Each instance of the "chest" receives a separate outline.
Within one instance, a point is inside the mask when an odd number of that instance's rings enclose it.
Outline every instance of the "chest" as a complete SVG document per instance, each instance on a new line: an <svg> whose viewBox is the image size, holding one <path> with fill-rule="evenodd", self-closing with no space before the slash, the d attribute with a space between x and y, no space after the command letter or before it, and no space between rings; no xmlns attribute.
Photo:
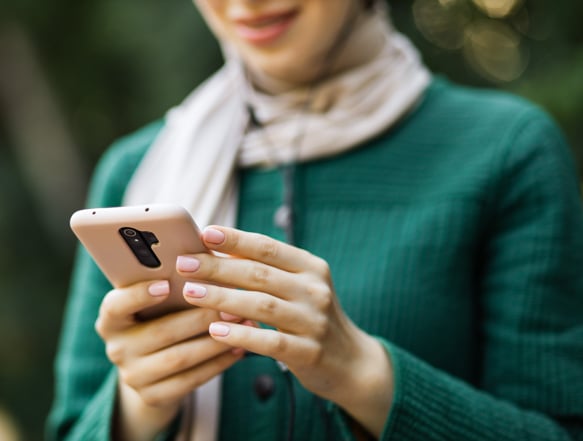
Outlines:
<svg viewBox="0 0 583 441"><path fill-rule="evenodd" d="M478 320L478 281L481 236L483 232L483 206L475 192L461 191L468 187L460 182L459 191L451 190L456 185L445 181L441 190L422 174L417 178L412 174L406 183L400 181L399 176L337 164L314 163L297 167L294 183L294 230L297 245L325 259L330 266L337 294L344 309L354 322L369 333L388 339L438 367L469 380L474 376L474 357L479 334L476 324ZM245 230L260 232L285 241L284 231L276 225L275 214L281 205L284 192L282 176L278 170L261 171L255 170L241 173L239 227Z"/></svg>

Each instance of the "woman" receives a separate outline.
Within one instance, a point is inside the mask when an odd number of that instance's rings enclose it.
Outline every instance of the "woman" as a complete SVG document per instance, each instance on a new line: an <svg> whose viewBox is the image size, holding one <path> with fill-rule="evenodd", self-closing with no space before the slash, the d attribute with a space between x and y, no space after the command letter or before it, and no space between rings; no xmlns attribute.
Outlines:
<svg viewBox="0 0 583 441"><path fill-rule="evenodd" d="M362 439L409 440L563 440L583 438L583 218L576 173L561 134L541 111L512 96L457 87L442 79L431 78L408 41L390 28L379 5L360 0L213 0L197 0L198 7L223 46L227 61L224 67L163 120L117 143L103 158L93 180L89 206L173 202L187 206L199 224L207 225L202 238L215 255L179 256L176 270L191 280L184 286L184 298L196 308L147 322L135 321L135 313L167 298L167 281L150 281L114 291L85 253L78 258L57 366L57 396L49 424L50 439L185 440Z"/></svg>

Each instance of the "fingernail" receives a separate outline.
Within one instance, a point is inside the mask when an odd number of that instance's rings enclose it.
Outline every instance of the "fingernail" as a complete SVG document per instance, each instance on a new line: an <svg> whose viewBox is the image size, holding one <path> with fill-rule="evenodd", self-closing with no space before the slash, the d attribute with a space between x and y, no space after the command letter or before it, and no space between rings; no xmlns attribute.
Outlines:
<svg viewBox="0 0 583 441"><path fill-rule="evenodd" d="M167 295L170 291L169 281L159 281L149 285L148 290L149 294L153 296L162 296Z"/></svg>
<svg viewBox="0 0 583 441"><path fill-rule="evenodd" d="M232 354L236 355L237 356L245 355L246 351L244 348L238 347L231 350Z"/></svg>
<svg viewBox="0 0 583 441"><path fill-rule="evenodd" d="M228 336L230 331L230 327L226 325L218 323L212 323L209 327L209 331L212 335L220 337L224 337Z"/></svg>
<svg viewBox="0 0 583 441"><path fill-rule="evenodd" d="M188 296L190 297L197 298L202 298L206 296L207 290L205 287L191 282L186 282L184 286L184 288L183 293Z"/></svg>
<svg viewBox="0 0 583 441"><path fill-rule="evenodd" d="M241 317L236 315L224 312L220 312L219 314L222 320L229 321L237 322L241 320Z"/></svg>
<svg viewBox="0 0 583 441"><path fill-rule="evenodd" d="M216 245L222 244L225 240L225 234L222 232L218 230L212 228L208 228L204 230L203 235L204 240L213 244L218 244Z"/></svg>
<svg viewBox="0 0 583 441"><path fill-rule="evenodd" d="M177 269L181 271L188 272L194 272L198 270L200 266L200 261L195 258L183 256L178 256L177 261Z"/></svg>

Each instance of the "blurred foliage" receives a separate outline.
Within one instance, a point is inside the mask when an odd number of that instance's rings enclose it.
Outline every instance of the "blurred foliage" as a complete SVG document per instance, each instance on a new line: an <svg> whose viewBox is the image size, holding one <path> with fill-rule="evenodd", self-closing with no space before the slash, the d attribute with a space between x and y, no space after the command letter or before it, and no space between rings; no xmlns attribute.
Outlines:
<svg viewBox="0 0 583 441"><path fill-rule="evenodd" d="M0 310L0 406L11 412L27 440L42 439L42 427L52 395L52 364L74 246L65 221L71 212L59 212L65 239L46 226L45 218L55 200L39 204L39 192L52 174L70 179L69 189L84 187L94 164L107 145L116 138L158 118L221 64L218 47L191 3L185 0L109 0L91 1L54 0L50 2L21 0L0 5L0 76L18 61L18 54L10 49L11 36L23 35L30 44L37 72L28 81L26 91L41 77L48 87L53 106L47 120L61 123L80 159L81 179L70 169L54 168L42 179L27 170L27 156L23 156L22 129L15 121L25 121L27 130L40 130L34 119L21 117L30 113L18 107L18 96L2 101L2 83L5 97L11 81L20 80L21 74L0 83L0 217L3 245L0 249L0 295L4 306ZM583 110L583 2L534 0L395 0L390 2L394 23L416 43L431 69L461 83L482 87L495 87L518 93L544 106L563 127L577 156L583 161L583 124L579 123ZM46 143L39 143L37 152L49 157L54 152L42 150L61 141L46 133ZM83 200L72 191L58 194L73 207L83 206ZM31 102L40 95L31 90Z"/></svg>

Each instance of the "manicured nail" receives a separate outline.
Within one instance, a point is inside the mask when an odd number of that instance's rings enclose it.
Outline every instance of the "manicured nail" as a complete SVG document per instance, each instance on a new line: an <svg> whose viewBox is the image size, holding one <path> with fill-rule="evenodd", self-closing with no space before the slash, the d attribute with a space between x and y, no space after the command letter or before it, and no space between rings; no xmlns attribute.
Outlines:
<svg viewBox="0 0 583 441"><path fill-rule="evenodd" d="M205 241L214 244L218 245L223 243L225 240L225 234L222 232L218 230L212 228L208 228L204 230L203 235Z"/></svg>
<svg viewBox="0 0 583 441"><path fill-rule="evenodd" d="M186 282L184 286L184 288L183 293L188 296L190 297L197 298L202 298L206 296L207 290L205 287L191 282Z"/></svg>
<svg viewBox="0 0 583 441"><path fill-rule="evenodd" d="M220 312L219 314L222 320L231 322L239 322L241 319L241 317L236 315L224 312Z"/></svg>
<svg viewBox="0 0 583 441"><path fill-rule="evenodd" d="M153 296L164 296L168 294L169 294L170 290L169 282L167 281L159 281L149 285L148 290L149 294Z"/></svg>
<svg viewBox="0 0 583 441"><path fill-rule="evenodd" d="M194 272L198 270L200 266L200 261L195 258L183 256L178 256L177 261L177 269L184 272Z"/></svg>
<svg viewBox="0 0 583 441"><path fill-rule="evenodd" d="M246 352L246 350L245 349L241 347L236 347L238 348L233 348L231 351L232 354L238 356L244 355Z"/></svg>
<svg viewBox="0 0 583 441"><path fill-rule="evenodd" d="M230 327L226 325L218 323L212 323L209 327L209 331L212 335L220 337L224 337L228 336L230 331Z"/></svg>

